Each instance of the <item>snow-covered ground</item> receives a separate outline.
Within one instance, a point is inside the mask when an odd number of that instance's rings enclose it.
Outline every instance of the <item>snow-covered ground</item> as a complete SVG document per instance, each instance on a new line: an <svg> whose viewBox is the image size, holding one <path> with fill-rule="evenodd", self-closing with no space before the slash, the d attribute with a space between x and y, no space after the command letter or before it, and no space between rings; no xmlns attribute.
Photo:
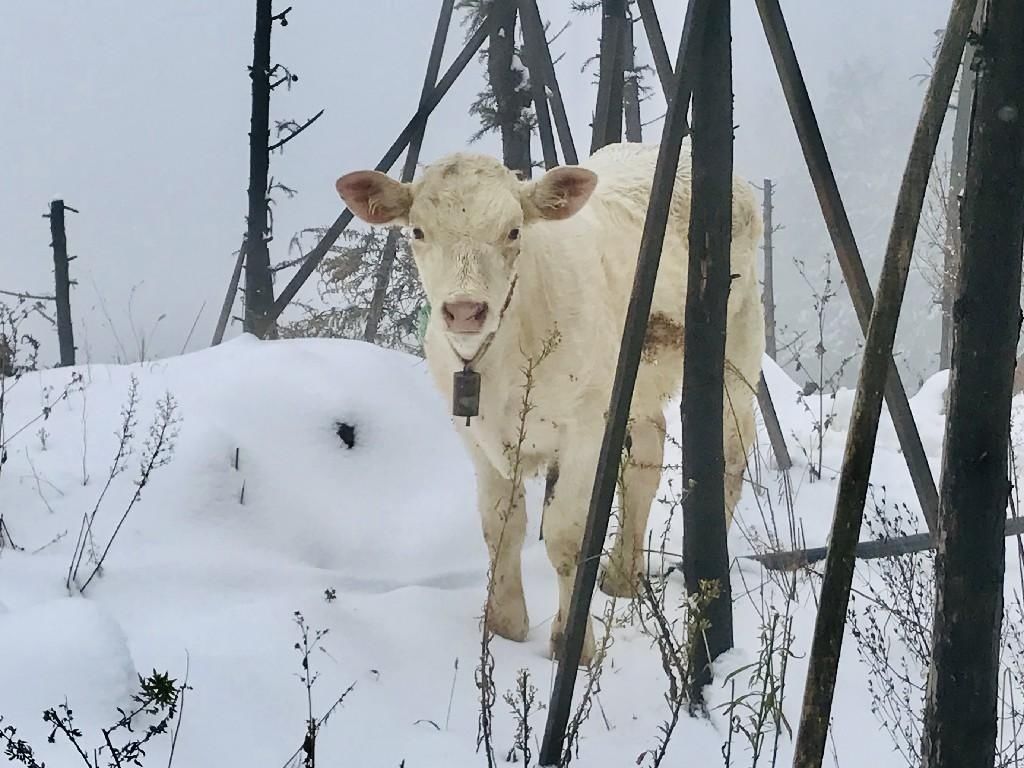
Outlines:
<svg viewBox="0 0 1024 768"><path fill-rule="evenodd" d="M138 675L164 669L180 680L188 664L189 683L174 760L180 766L283 766L302 742L307 706L293 613L300 610L309 626L329 630L310 660L318 674L312 706L321 715L351 683L356 685L320 733L317 758L324 765L458 767L487 764L477 748L479 621L485 593L486 557L474 506L473 471L421 360L356 342L318 340L265 342L243 337L218 348L152 363L53 370L26 375L5 395L7 459L0 473L0 514L18 549L0 549L0 713L52 768L82 764L66 741L48 744L40 712L67 700L88 745L96 746L135 688ZM666 713L664 672L650 636L629 624L615 628L594 712L581 728L579 765L633 766L641 753L655 746ZM810 546L826 542L852 393L840 392L823 446L823 481L812 482L807 464L816 461L816 398L798 399L798 387L767 359L766 374L797 465L792 472L797 525ZM721 766L729 718L717 708L733 696L724 676L758 657L763 602L782 606L781 593L756 563L738 557L733 566L737 648L718 661L718 678L707 693L711 719L684 719L672 741L666 765ZM531 525L523 561L532 628L525 644L495 639L495 747L500 763L512 744L515 721L501 697L524 667L545 702L555 667L544 655L556 598L554 576L538 537L540 487L530 486ZM840 675L834 738L841 765L902 766L872 711L865 674L848 633ZM98 506L92 538L101 552L133 496L149 429L167 392L175 402L171 462L154 470L84 596L64 586L83 516ZM747 488L729 539L733 555L749 554L770 525L769 500L780 530L789 530L778 475L763 460L750 470L765 489ZM815 581L802 574L795 612L795 657L790 662L783 710L795 729L813 620ZM883 423L872 482L888 499L918 509L890 421ZM911 403L936 474L940 466L943 375L929 381ZM138 394L132 453L105 493L134 376ZM146 765L165 764L170 739L162 736L149 745ZM665 504L652 513L651 531L661 532L670 509ZM668 605L681 601L681 578L670 575ZM778 764L791 761L791 737L783 734ZM338 435L339 422L354 429L351 449ZM741 738L734 737L734 765L745 766ZM670 429L678 435L677 402L669 404ZM77 580L82 584L92 569L87 550ZM678 514L667 541L681 547ZM544 724L542 710L531 720L538 740ZM736 677L737 695L745 691L747 672ZM764 434L758 451L769 456Z"/></svg>

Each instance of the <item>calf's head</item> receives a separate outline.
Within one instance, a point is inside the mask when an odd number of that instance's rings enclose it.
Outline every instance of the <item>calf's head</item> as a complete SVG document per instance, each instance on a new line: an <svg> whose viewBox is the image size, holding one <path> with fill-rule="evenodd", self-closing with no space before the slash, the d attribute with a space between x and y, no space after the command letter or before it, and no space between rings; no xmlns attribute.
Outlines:
<svg viewBox="0 0 1024 768"><path fill-rule="evenodd" d="M426 168L421 177L411 184L400 183L377 171L358 171L344 175L335 183L338 193L355 216L373 225L406 226L419 274L436 320L442 322L452 348L465 360L471 359L489 334L497 330L502 309L512 295L520 251L530 225L540 220L564 220L583 208L597 184L596 174L582 167L566 166L553 169L534 181L522 182L496 159L480 155L460 153L445 158Z"/></svg>

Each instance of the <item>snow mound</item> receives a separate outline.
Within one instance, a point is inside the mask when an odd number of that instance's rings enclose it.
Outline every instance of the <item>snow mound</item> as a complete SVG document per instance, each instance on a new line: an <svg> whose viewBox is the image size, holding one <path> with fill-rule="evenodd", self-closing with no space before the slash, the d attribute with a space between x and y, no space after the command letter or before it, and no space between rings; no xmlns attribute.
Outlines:
<svg viewBox="0 0 1024 768"><path fill-rule="evenodd" d="M79 598L63 598L0 614L0 712L29 726L39 724L42 710L69 701L77 717L85 727L109 724L103 717L116 719L116 707L126 706L137 682L137 676L125 635L118 623L95 603Z"/></svg>

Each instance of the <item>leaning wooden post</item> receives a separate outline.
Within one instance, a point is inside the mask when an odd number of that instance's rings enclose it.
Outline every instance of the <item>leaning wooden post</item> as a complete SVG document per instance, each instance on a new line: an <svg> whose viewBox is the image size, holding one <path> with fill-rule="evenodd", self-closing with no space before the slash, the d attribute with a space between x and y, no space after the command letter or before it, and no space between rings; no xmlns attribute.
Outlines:
<svg viewBox="0 0 1024 768"><path fill-rule="evenodd" d="M517 0L495 0L491 11L467 42L430 94L403 129L374 169L383 172L389 171L434 110L478 51L494 27L499 24ZM296 273L279 294L266 319L267 325L272 325L297 294L306 281L316 270L318 266L353 218L352 212L346 208L328 229L318 243L306 256Z"/></svg>
<svg viewBox="0 0 1024 768"><path fill-rule="evenodd" d="M530 0L520 0L518 16L523 37L523 53L530 81L531 89L545 169L549 170L558 165L558 159L547 94L547 87L543 57L544 42L526 31L532 26L528 19Z"/></svg>
<svg viewBox="0 0 1024 768"><path fill-rule="evenodd" d="M755 0L812 181L862 330L866 334L874 301L871 288L828 156L786 24L778 0ZM937 515L938 499L930 467L909 405L909 401L896 367L893 363L889 368L885 391L887 405L929 530L934 532Z"/></svg>
<svg viewBox="0 0 1024 768"><path fill-rule="evenodd" d="M592 134L591 153L608 144L622 142L623 118L624 60L625 27L628 23L627 12L627 0L602 0L602 25L599 60L599 78Z"/></svg>
<svg viewBox="0 0 1024 768"><path fill-rule="evenodd" d="M399 245L399 231L393 228L388 234L379 265L375 272L373 292L363 338L370 343L375 342L383 314L384 304ZM454 6L454 0L443 0L436 26L420 97L419 105L421 108L436 85ZM425 120L411 138L400 180L407 183L413 180L421 149L426 125Z"/></svg>
<svg viewBox="0 0 1024 768"><path fill-rule="evenodd" d="M974 95L977 73L972 70L971 63L974 57L975 47L969 38L962 58L960 81L956 103L956 114L953 131L945 215L945 231L941 291L941 320L939 370L950 369L952 349L953 306L956 290L956 276L959 268L962 246L960 219L960 199L964 188ZM979 3L971 26L974 31L980 32L984 3Z"/></svg>
<svg viewBox="0 0 1024 768"><path fill-rule="evenodd" d="M922 745L923 768L993 765L995 758L1001 622L1004 597L1005 546L1003 537L1010 485L1007 461L1015 352L1022 317L1020 308L1021 256L1024 241L1024 10L1021 0L989 0L975 63L980 64L963 204L963 256L956 305L939 520L934 631Z"/></svg>
<svg viewBox="0 0 1024 768"><path fill-rule="evenodd" d="M676 98L666 116L638 258L611 394L610 403L588 513L587 523L578 560L572 598L569 610L540 753L540 766L559 766L588 618L615 490L631 401L641 357L673 191L686 126L684 118L688 101L678 95L690 92L687 77L681 76L677 81ZM691 63L696 47L692 40L697 35L708 6L718 0L690 0L676 64Z"/></svg>
<svg viewBox="0 0 1024 768"><path fill-rule="evenodd" d="M673 89L674 74L660 23L656 11L653 0L637 0L637 4L659 80L667 102L670 100Z"/></svg>
<svg viewBox="0 0 1024 768"><path fill-rule="evenodd" d="M706 605L702 618L709 624L701 637L691 638L691 701L701 701L701 689L712 681L711 662L733 646L732 598L725 514L723 431L725 354L732 229L733 136L730 0L716 0L708 11L701 37L693 90L692 177L687 294L685 299L684 364L681 403L683 481L683 572L688 594L695 598L706 584L715 584L715 594Z"/></svg>
<svg viewBox="0 0 1024 768"><path fill-rule="evenodd" d="M75 366L75 350L70 302L70 287L72 283L69 274L69 263L72 257L68 257L65 221L65 210L76 210L65 205L63 200L58 199L51 202L47 216L50 220L51 242L54 264L56 320L60 357L60 366Z"/></svg>
<svg viewBox="0 0 1024 768"><path fill-rule="evenodd" d="M230 317L239 285L245 257L245 239L239 249L225 296L211 342L211 346L216 346L222 343Z"/></svg>
<svg viewBox="0 0 1024 768"><path fill-rule="evenodd" d="M524 42L528 45L535 44L539 46L543 74L555 126L558 136L564 162L569 165L578 164L578 157L576 152L549 45L547 41L543 22L536 0L520 0L520 15L524 37Z"/></svg>
<svg viewBox="0 0 1024 768"><path fill-rule="evenodd" d="M935 151L977 0L954 0L940 49L936 59L901 184L877 293L870 320L841 472L803 700L803 708L794 751L794 766L820 766L823 760L858 543L887 376L892 362L892 352L919 221ZM1007 382L1012 372L1012 358L1006 370Z"/></svg>

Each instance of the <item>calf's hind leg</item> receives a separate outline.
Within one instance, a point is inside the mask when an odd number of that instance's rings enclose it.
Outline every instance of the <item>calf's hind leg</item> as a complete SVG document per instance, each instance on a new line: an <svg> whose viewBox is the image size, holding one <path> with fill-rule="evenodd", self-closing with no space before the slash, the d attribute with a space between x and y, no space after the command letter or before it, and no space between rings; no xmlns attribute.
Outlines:
<svg viewBox="0 0 1024 768"><path fill-rule="evenodd" d="M623 482L620 491L620 521L606 569L601 578L601 590L610 596L631 598L636 596L639 585L639 576L644 569L643 545L650 511L660 484L663 461L665 433L666 428L664 414L660 410L656 414L637 419L630 433L630 444L622 471Z"/></svg>

